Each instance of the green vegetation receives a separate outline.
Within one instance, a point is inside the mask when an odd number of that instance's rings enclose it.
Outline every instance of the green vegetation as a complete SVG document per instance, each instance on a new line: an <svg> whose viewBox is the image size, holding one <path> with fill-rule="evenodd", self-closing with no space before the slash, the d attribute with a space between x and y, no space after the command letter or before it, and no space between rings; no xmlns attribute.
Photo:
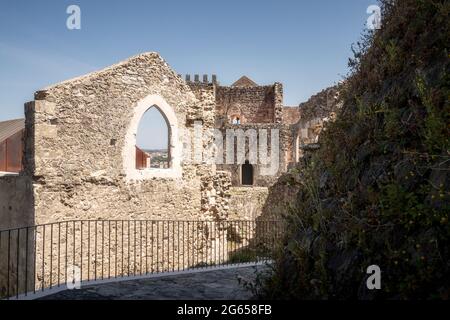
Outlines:
<svg viewBox="0 0 450 320"><path fill-rule="evenodd" d="M448 221L450 210L450 121L449 97L450 93L449 58L449 24L450 2L435 0L383 1L383 29L364 35L355 52L355 58L350 60L351 74L341 89L343 107L335 122L330 123L320 138L321 149L290 174L296 179L282 178L279 183L295 180L299 191L286 215L289 227L277 253L273 272L253 287L254 291L264 298L286 299L448 299L450 284L450 227ZM382 290L368 290L366 286L366 268L374 263L382 269Z"/></svg>
<svg viewBox="0 0 450 320"><path fill-rule="evenodd" d="M228 261L230 263L245 263L258 261L259 256L255 249L247 248L243 248L235 252L231 252Z"/></svg>

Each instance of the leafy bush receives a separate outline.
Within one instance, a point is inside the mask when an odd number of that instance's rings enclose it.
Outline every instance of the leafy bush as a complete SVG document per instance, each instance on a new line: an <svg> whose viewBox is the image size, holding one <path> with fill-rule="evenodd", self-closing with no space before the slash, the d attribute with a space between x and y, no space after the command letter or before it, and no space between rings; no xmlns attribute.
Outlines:
<svg viewBox="0 0 450 320"><path fill-rule="evenodd" d="M448 221L450 210L450 153L449 149L450 111L448 99L450 95L449 56L448 52L450 31L448 21L450 2L433 0L382 1L383 15L383 27L379 31L366 33L354 51L354 58L350 60L351 73L341 92L343 107L335 122L330 123L320 138L321 147L306 164L301 165L293 175L300 184L300 189L286 217L289 226L276 257L273 271L257 291L265 298L290 299L448 299L450 274L450 229ZM374 263L382 269L382 290L368 290L366 286L366 268Z"/></svg>

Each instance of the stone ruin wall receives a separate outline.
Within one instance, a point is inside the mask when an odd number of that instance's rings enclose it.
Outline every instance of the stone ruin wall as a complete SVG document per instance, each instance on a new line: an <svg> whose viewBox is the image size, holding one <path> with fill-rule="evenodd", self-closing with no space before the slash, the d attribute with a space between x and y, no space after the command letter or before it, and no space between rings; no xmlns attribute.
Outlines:
<svg viewBox="0 0 450 320"><path fill-rule="evenodd" d="M294 135L289 126L299 120L299 109L283 107L283 88L279 82L273 85L265 86L231 87L217 87L216 93L217 109L217 118L216 125L222 130L224 142L224 152L226 152L226 129L245 130L254 129L258 134L260 129L266 129L268 134L267 140L270 153L270 130L279 130L280 149L279 154L279 166L277 172L272 175L263 175L261 171L262 164L253 164L253 171L254 186L241 186L241 164L226 164L218 165L218 169L230 172L231 176L230 203L229 219L255 220L261 218L262 208L266 200L268 189L287 168L287 164L294 160ZM238 116L242 122L238 125L230 123L233 116ZM246 158L248 161L249 142L246 137ZM236 151L237 139L233 144Z"/></svg>
<svg viewBox="0 0 450 320"><path fill-rule="evenodd" d="M215 114L214 91L209 89L193 90L154 52L137 56L101 71L55 85L36 93L34 101L26 104L25 156L23 178L14 177L14 181L0 179L0 188L20 183L26 197L32 197L27 215L34 221L23 219L17 226L36 225L60 221L77 220L198 220L221 221L227 218L230 178L228 173L216 171L215 165L181 163L182 176L173 178L155 178L137 181L126 179L123 151L125 147L128 128L138 102L150 95L162 97L174 110L179 128L192 132L194 120L201 120L205 130L214 126ZM36 274L36 286L49 286L60 274L53 270L52 263L58 253L53 248L57 239L42 230L31 230L30 239L37 239L37 248L27 248L23 235L0 234L0 270L0 293L6 294L7 270L11 272L9 278L13 280L19 278L14 253L9 260L4 258L9 249L21 248L19 274L25 272L25 260L42 262L37 267L45 271ZM211 261L212 257L207 254L214 252L219 244L225 242L227 230L216 225L197 227L182 237L183 248L173 248L173 257L184 256L184 246L189 246L193 259L197 262L202 258ZM65 244L72 239L81 244L73 249L74 258L84 256L84 261L73 258L77 266L88 270L86 243L81 225L75 225L57 240ZM170 241L176 237L176 230L161 228L157 237L164 241L146 251L145 258L162 255ZM187 267L176 265L174 258L169 257L156 269ZM131 268L142 268L143 253L139 252L140 260L131 261ZM105 244L107 250L117 250L119 243L113 241ZM18 291L14 281L10 281L10 292ZM182 145L182 136L176 136L177 143ZM24 291L24 284L19 284L19 293ZM90 252L91 261L97 260ZM132 241L126 236L125 242ZM9 223L4 228L14 226Z"/></svg>
<svg viewBox="0 0 450 320"><path fill-rule="evenodd" d="M122 153L128 126L133 114L133 105L150 94L160 95L175 109L179 126L190 130L190 120L203 119L205 129L213 125L214 107L209 99L198 100L184 81L177 76L157 54L145 54L91 75L62 83L36 94L36 101L27 106L27 116L34 119L34 144L34 157L27 167L33 168L31 174L34 178L35 193L36 223L74 219L205 219L205 213L202 209L202 182L215 176L215 169L210 167L207 171L200 165L182 164L182 177L175 179L156 178L140 181L126 181Z"/></svg>
<svg viewBox="0 0 450 320"><path fill-rule="evenodd" d="M323 90L310 98L309 100L299 105L301 116L299 121L294 125L292 127L293 134L296 138L293 142L295 155L297 161L305 154L306 150L314 149L319 141L319 136L326 123L335 119L337 113L342 105L339 98L339 92L343 85L337 85Z"/></svg>
<svg viewBox="0 0 450 320"><path fill-rule="evenodd" d="M279 130L279 163L278 170L272 175L263 175L261 172L262 165L258 156L258 164L253 164L254 172L254 186L266 187L272 185L281 174L286 171L288 162L289 162L292 156L292 144L293 139L291 130L289 126L282 124L243 124L239 125L227 124L222 127L223 138L224 142L224 153L226 153L227 147L225 142L227 130L234 130L236 135L237 130L243 130L244 134L248 130L255 130L259 138L259 130L266 130L267 134L267 147L269 158L271 153L271 130ZM241 164L227 164L225 163L217 166L220 170L224 170L231 173L231 180L232 186L241 186ZM245 150L246 158L248 161L249 149L249 140L247 136L245 139ZM237 138L234 139L235 156L236 158L237 142ZM259 146L257 150L259 153Z"/></svg>
<svg viewBox="0 0 450 320"><path fill-rule="evenodd" d="M298 122L300 118L300 109L297 105L297 107L290 107L284 106L282 110L282 122L283 124L292 125Z"/></svg>
<svg viewBox="0 0 450 320"><path fill-rule="evenodd" d="M283 117L287 114L284 110L283 105L283 88L281 83L276 83L268 86L225 87L223 86L216 86L216 126L222 130L224 142L224 154L226 151L225 138L227 129L237 130L241 129L245 132L246 130L253 129L257 132L261 129L266 129L268 133L268 142L270 150L270 131L274 129L279 130L280 140L280 149L279 168L277 173L271 176L264 175L260 174L261 164L254 164L254 186L268 186L272 184L280 174L286 170L286 164L292 158L291 141L292 141L291 132L283 121ZM225 163L218 166L221 170L225 170L231 173L232 186L241 186L241 164L227 164ZM240 124L236 125L231 123L233 116L238 116L240 119ZM246 141L246 158L248 161L248 138ZM237 139L233 145L236 151ZM292 112L291 118L295 117L295 112Z"/></svg>
<svg viewBox="0 0 450 320"><path fill-rule="evenodd" d="M270 213L272 209L271 203L278 199L267 199L268 190L281 175L302 158L307 147L311 147L317 144L320 133L326 123L333 120L340 108L339 93L339 87L335 86L326 89L313 96L307 102L300 104L299 108L289 107L283 107L283 124L260 124L226 125L225 128L240 128L245 130L249 128L257 129L264 128L268 129L275 128L280 130L280 168L275 177L267 177L259 175L259 165L254 166L255 170L254 175L255 187L240 187L240 165L224 165L220 167L231 172L232 187L230 191L231 196L229 217L253 218L274 220L282 214L282 212ZM280 201L287 201L291 195L285 190L280 190Z"/></svg>
<svg viewBox="0 0 450 320"><path fill-rule="evenodd" d="M182 163L182 177L173 179L157 178L140 181L126 181L122 153L129 121L136 103L151 93L160 96L174 109L179 126L193 134L193 121L201 121L205 130L217 126L218 120L222 128L257 129L280 129L280 171L273 177L263 177L255 170L255 185L270 186L286 168L287 164L296 160L299 145L315 142L323 124L333 115L338 105L337 91L333 88L326 89L300 106L299 111L282 108L282 85L247 88L220 87L215 84L192 85L183 82L156 53L141 55L96 73L65 82L36 93L35 101L26 104L25 171L19 176L0 179L0 194L7 196L15 185L18 191L13 202L9 199L0 206L0 217L9 216L15 218L2 220L4 228L66 220L98 219L138 220L149 219L172 220L207 220L211 221L269 219L274 217L259 216L267 204L267 187L239 187L239 166ZM218 245L229 237L230 231L220 227L211 229L207 226L198 228L182 239L183 247L174 247L174 257L184 257L184 245L190 245L198 261L214 259L207 253L219 250ZM147 259L161 254L176 234L168 228L166 237L164 227L159 235L164 242L137 257ZM35 255L38 261L44 259L45 285L49 285L49 247L37 246ZM233 112L242 114L243 125L233 127L225 117ZM179 262L169 257L162 265L155 264L152 268L180 268ZM3 258L0 268L0 291L4 289L6 266ZM81 242L82 229L75 227L67 235ZM6 242L3 234L0 245L0 254L6 251ZM33 236L40 241L49 236L37 231ZM131 268L143 268L139 259L131 262ZM297 112L301 113L301 119L294 125L290 125ZM108 249L117 249L118 243L113 241L107 244ZM250 231L240 245L248 244L252 235ZM81 255L85 243L74 251L76 255ZM44 281L43 276L38 274L35 281ZM9 270L15 270L17 266L11 263ZM85 261L77 265L87 266ZM20 250L22 260L26 257ZM19 271L23 273L23 262ZM204 146L211 141L203 141ZM242 230L233 230L239 234Z"/></svg>
<svg viewBox="0 0 450 320"><path fill-rule="evenodd" d="M218 117L216 125L219 127L230 122L232 116L239 115L242 124L249 123L281 123L282 117L282 101L283 93L281 84L275 83L274 85L268 86L240 87L231 87L217 86L216 93L216 105Z"/></svg>
<svg viewBox="0 0 450 320"><path fill-rule="evenodd" d="M230 203L229 220L244 220L253 221L257 219L261 218L262 210L266 202L268 194L268 187L232 187L229 192L231 196L230 199Z"/></svg>
<svg viewBox="0 0 450 320"><path fill-rule="evenodd" d="M16 175L0 176L0 230L25 226L32 225L34 224L33 191L33 187L32 182L29 177Z"/></svg>

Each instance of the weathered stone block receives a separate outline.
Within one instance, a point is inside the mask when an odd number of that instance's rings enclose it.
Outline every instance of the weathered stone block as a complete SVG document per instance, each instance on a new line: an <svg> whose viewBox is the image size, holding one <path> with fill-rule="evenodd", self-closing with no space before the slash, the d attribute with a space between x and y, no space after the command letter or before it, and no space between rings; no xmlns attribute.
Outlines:
<svg viewBox="0 0 450 320"><path fill-rule="evenodd" d="M41 125L36 126L36 137L43 139L47 139L45 138L52 139L56 139L58 136L58 127L55 125L39 124Z"/></svg>
<svg viewBox="0 0 450 320"><path fill-rule="evenodd" d="M34 108L36 112L41 113L46 113L49 115L55 115L56 111L56 105L55 103L44 100L36 100L34 103Z"/></svg>

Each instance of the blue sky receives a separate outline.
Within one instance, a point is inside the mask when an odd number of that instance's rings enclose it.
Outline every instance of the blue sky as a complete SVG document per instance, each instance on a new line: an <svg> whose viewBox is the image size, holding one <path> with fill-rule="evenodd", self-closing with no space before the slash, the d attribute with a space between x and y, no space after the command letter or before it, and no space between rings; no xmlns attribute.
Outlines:
<svg viewBox="0 0 450 320"><path fill-rule="evenodd" d="M144 150L153 149L167 149L168 145L168 128L164 118L158 109L153 107L146 112L140 122L136 139L137 139L137 146Z"/></svg>
<svg viewBox="0 0 450 320"><path fill-rule="evenodd" d="M376 0L247 1L241 0L214 1L134 0L42 0L38 1L20 0L0 0L0 121L8 119L23 117L23 103L32 99L35 91L48 85L102 68L142 52L157 50L178 74L217 74L219 81L227 86L244 74L260 84L268 84L276 81L284 83L285 105L297 105L315 93L341 79L347 72L347 63L351 53L351 44L358 40L368 17L366 10L369 5L376 4ZM67 30L66 25L67 16L66 9L71 3L81 7L81 30Z"/></svg>

